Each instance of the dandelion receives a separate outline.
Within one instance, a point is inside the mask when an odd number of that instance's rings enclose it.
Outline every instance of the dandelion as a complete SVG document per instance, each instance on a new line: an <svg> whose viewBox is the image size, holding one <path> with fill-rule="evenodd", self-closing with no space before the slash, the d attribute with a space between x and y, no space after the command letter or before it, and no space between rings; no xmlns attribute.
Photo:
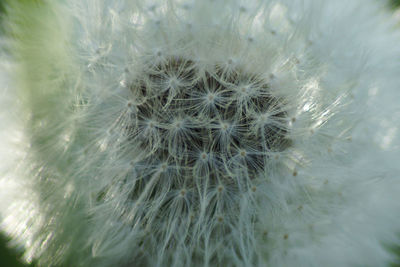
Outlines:
<svg viewBox="0 0 400 267"><path fill-rule="evenodd" d="M366 1L269 0L143 1L72 0L59 2L42 0L29 2L11 1L7 2L6 35L2 37L0 141L1 145L1 226L25 252L26 261L36 260L40 266L382 266L395 262L395 256L389 248L399 243L398 237L400 216L398 151L399 99L399 34L384 2Z"/></svg>

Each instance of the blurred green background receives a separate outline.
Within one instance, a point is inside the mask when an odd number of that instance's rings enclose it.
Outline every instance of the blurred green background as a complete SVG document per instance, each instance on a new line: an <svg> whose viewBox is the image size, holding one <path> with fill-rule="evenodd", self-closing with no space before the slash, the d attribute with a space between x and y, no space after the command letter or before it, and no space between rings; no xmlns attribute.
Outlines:
<svg viewBox="0 0 400 267"><path fill-rule="evenodd" d="M400 6L400 0L391 0L392 4L394 8Z"/></svg>
<svg viewBox="0 0 400 267"><path fill-rule="evenodd" d="M23 264L23 263L20 259L22 255L22 252L18 252L17 248L12 248L8 245L10 240L4 235L4 234L0 233L0 267L25 267L29 266L30 267L35 265L31 264L33 265L29 265ZM0 0L0 38L2 38L1 35L3 32L3 23L5 8L5 4L6 0ZM20 0L12 0L15 1L22 1ZM0 220L1 222L1 217Z"/></svg>
<svg viewBox="0 0 400 267"><path fill-rule="evenodd" d="M17 253L16 249L11 249L6 245L9 241L4 235L0 235L0 266L3 267L16 267L35 266L33 265L24 265L21 261L17 260L21 257L21 253Z"/></svg>

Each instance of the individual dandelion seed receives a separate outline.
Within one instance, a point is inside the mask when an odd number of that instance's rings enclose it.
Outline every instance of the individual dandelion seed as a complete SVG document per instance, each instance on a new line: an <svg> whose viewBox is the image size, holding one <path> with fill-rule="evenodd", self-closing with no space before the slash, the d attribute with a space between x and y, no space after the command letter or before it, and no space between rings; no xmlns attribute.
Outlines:
<svg viewBox="0 0 400 267"><path fill-rule="evenodd" d="M35 260L39 266L388 266L395 257L384 247L399 243L396 234L399 230L399 169L397 165L399 141L398 71L399 37L391 17L384 9L384 1L252 0L185 1L125 0L9 1L4 24L6 35L1 37L0 90L0 201L1 227L24 249L26 261Z"/></svg>

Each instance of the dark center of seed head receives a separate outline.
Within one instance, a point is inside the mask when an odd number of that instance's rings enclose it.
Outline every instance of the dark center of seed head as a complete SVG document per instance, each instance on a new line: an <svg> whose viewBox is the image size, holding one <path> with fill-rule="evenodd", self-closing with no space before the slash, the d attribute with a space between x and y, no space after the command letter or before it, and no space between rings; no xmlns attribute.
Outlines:
<svg viewBox="0 0 400 267"><path fill-rule="evenodd" d="M197 162L207 158L206 151L213 154L213 165L204 175L223 178L228 178L234 174L243 173L245 168L247 173L254 176L262 171L272 152L282 151L290 145L290 141L287 137L288 133L286 125L288 120L283 99L272 96L269 84L257 75L246 73L239 69L225 71L222 65L215 64L213 71L199 71L195 61L172 57L164 62L150 67L148 72L144 73L143 79L131 84L131 90L135 103L140 103L137 107L136 113L131 124L128 128L128 134L131 141L139 145L141 149L149 153L141 160L154 166L157 162L167 162L184 175L192 176L198 166ZM244 100L236 93L238 90L244 93L251 90L252 94ZM144 131L146 122L150 121L148 125L155 130L151 133ZM201 100L215 101L212 108ZM261 118L265 123L260 127L256 127ZM234 130L227 132L229 125L235 125ZM181 128L185 120L185 128ZM172 131L174 127L180 130ZM156 127L153 121L158 122ZM200 158L195 156L200 154Z"/></svg>

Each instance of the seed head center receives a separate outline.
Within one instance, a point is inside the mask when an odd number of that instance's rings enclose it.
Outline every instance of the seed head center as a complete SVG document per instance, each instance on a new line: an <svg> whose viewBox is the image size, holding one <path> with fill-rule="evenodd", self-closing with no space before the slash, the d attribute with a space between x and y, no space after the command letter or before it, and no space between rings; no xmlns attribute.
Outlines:
<svg viewBox="0 0 400 267"><path fill-rule="evenodd" d="M190 179L196 176L212 177L215 183L221 180L230 179L233 174L239 174L246 170L246 174L254 176L263 171L264 166L271 153L284 150L289 144L287 136L288 131L285 127L287 120L284 101L271 96L270 85L256 74L249 74L238 68L233 71L225 71L223 65L216 64L210 71L200 69L195 61L178 58L170 58L166 61L150 68L149 72L143 74L143 78L131 84L130 88L134 96L141 96L142 101L136 105L136 113L127 131L131 142L140 146L141 150L149 152L141 160L150 166L160 162L168 162L176 171L178 176ZM211 165L207 167L197 164L208 159L208 153L200 151L207 151L213 154ZM148 121L148 127L153 129L150 135L141 127L144 121ZM238 96L237 91L247 94L246 98ZM200 99L201 95L206 96L208 104ZM218 94L218 102L211 107L208 103L214 103ZM166 171L167 165L162 165L162 169ZM242 160L236 161L239 154ZM198 169L202 166L208 169ZM159 126L155 127L155 120ZM236 125L233 129L230 125Z"/></svg>

